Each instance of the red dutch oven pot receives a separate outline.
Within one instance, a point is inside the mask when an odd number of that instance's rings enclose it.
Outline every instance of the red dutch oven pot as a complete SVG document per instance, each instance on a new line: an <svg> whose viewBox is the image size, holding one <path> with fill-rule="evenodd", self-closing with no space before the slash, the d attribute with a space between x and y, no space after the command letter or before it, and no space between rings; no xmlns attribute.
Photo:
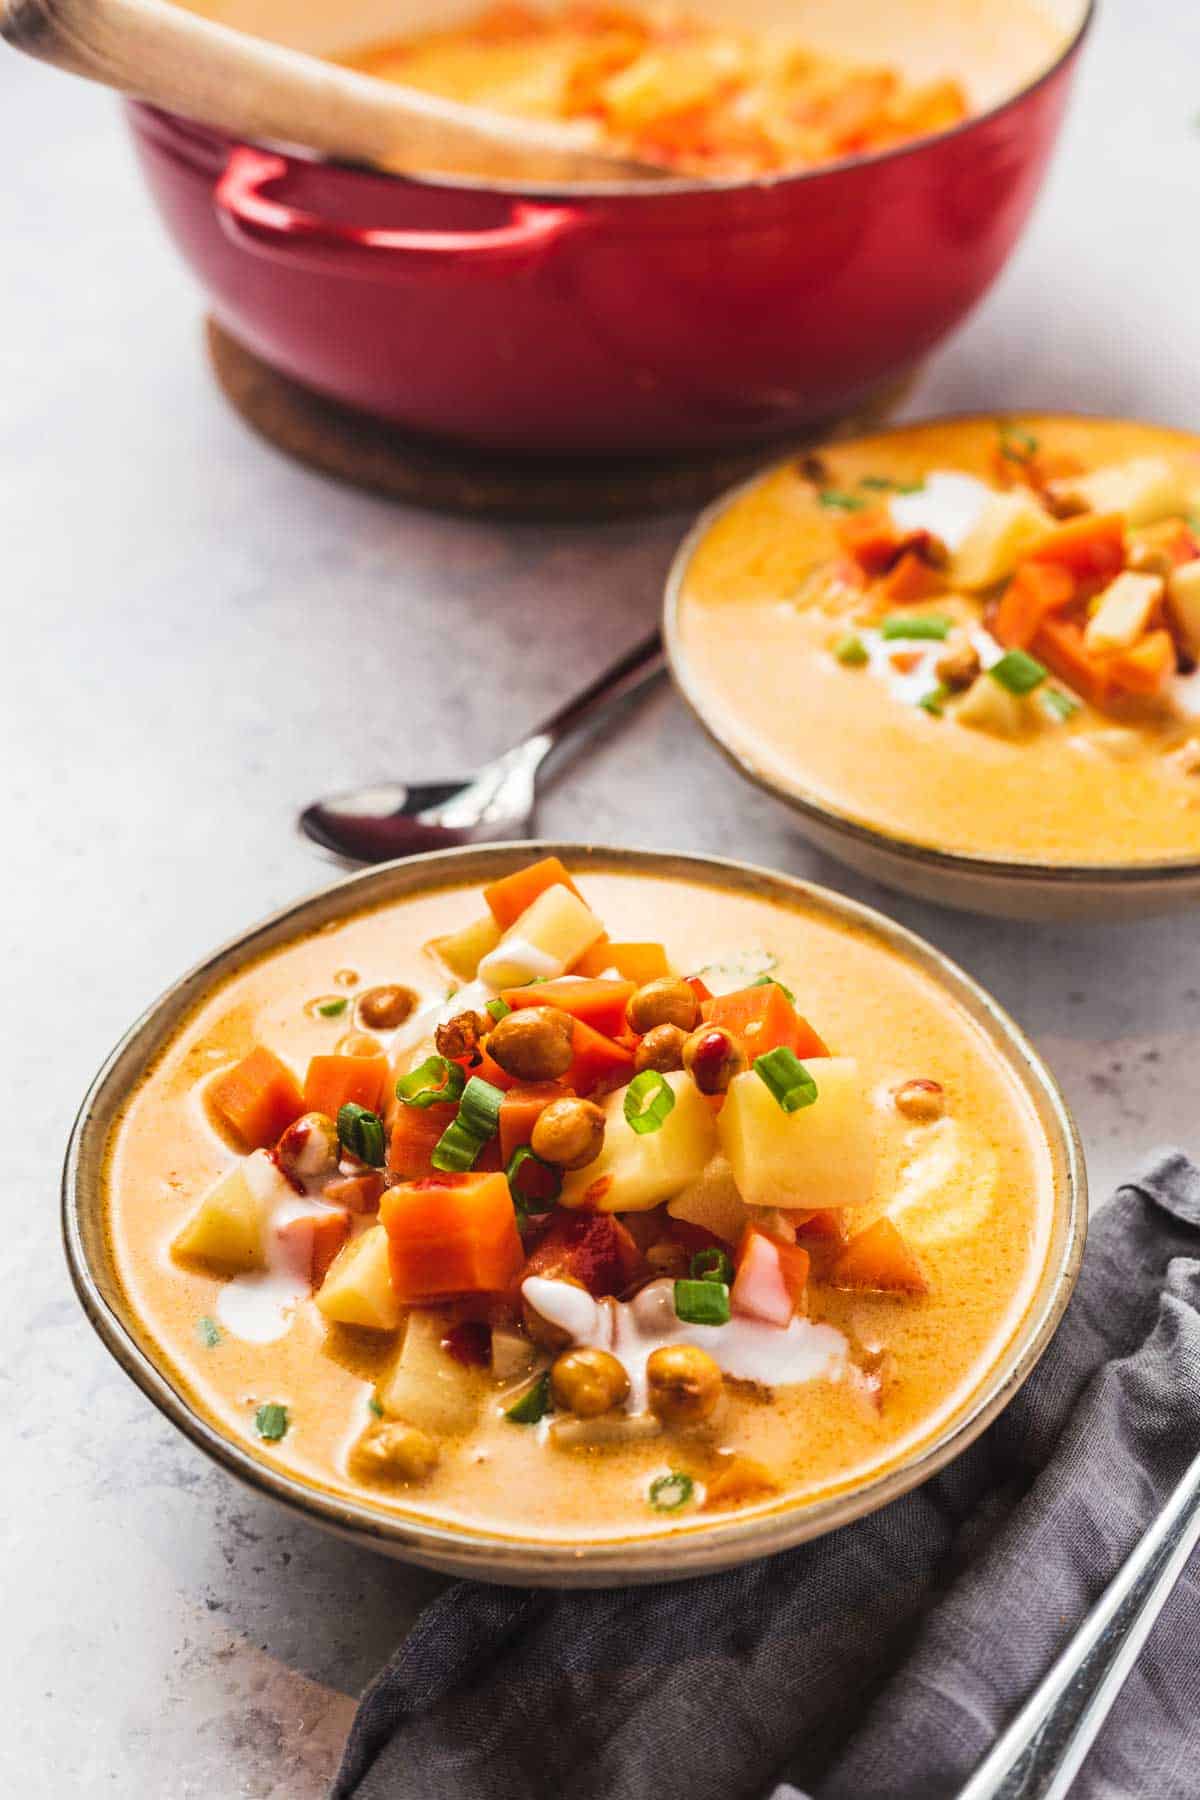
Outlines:
<svg viewBox="0 0 1200 1800"><path fill-rule="evenodd" d="M777 438L858 407L899 380L957 324L998 273L1022 229L1048 165L1091 7L1056 62L1016 96L947 133L866 159L758 182L526 192L444 179L406 179L249 145L137 102L128 108L142 165L169 230L206 289L219 322L271 365L327 396L435 439L522 453L622 454L726 448Z"/></svg>

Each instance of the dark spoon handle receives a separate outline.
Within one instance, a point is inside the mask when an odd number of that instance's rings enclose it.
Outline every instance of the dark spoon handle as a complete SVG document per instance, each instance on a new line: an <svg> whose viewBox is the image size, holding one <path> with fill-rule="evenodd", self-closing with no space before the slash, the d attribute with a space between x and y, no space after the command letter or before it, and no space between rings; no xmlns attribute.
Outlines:
<svg viewBox="0 0 1200 1800"><path fill-rule="evenodd" d="M552 747L589 724L596 715L634 696L663 673L666 666L661 633L656 629L542 723L532 735L549 739Z"/></svg>

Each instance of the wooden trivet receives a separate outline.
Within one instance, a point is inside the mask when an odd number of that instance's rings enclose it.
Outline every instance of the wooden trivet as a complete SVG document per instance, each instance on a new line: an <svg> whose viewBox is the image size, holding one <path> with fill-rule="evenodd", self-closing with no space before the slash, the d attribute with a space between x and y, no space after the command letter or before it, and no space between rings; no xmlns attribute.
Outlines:
<svg viewBox="0 0 1200 1800"><path fill-rule="evenodd" d="M242 418L276 447L323 473L369 491L437 510L470 515L540 520L594 520L693 509L773 459L801 446L799 439L689 458L668 456L600 460L536 459L476 451L410 436L398 427L327 399L270 367L209 317L206 327L209 356L220 388ZM877 429L901 401L913 378L906 376L849 418L804 435L803 443Z"/></svg>

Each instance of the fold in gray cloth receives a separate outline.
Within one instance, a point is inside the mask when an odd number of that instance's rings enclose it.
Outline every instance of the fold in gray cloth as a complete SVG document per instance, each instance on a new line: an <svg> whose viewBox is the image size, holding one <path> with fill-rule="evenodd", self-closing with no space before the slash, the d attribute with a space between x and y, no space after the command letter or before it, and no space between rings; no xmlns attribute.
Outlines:
<svg viewBox="0 0 1200 1800"><path fill-rule="evenodd" d="M956 1792L1132 1547L1200 1444L1200 1169L1171 1153L1121 1190L1093 1221L1082 1276L1063 1323L1033 1376L989 1431L933 1480L869 1518L794 1551L720 1575L656 1588L561 1594L458 1584L431 1606L362 1699L331 1800L599 1800L728 1800L770 1794L774 1800L939 1800ZM1073 1790L1077 1800L1191 1800L1200 1792L1200 1572L1193 1567L1170 1600Z"/></svg>

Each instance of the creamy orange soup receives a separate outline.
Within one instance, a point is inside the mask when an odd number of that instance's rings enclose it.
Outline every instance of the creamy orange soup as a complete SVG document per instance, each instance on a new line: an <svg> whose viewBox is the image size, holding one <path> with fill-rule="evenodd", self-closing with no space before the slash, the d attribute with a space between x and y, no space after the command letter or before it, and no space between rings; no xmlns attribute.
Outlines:
<svg viewBox="0 0 1200 1800"><path fill-rule="evenodd" d="M641 158L685 171L719 175L758 174L879 151L950 128L968 117L968 101L962 84L951 76L913 82L885 61L850 61L818 53L798 42L709 24L676 8L638 9L581 0L553 11L505 0L463 23L370 47L346 59L352 68L456 101L522 117L569 122Z"/></svg>
<svg viewBox="0 0 1200 1800"><path fill-rule="evenodd" d="M678 595L678 643L686 686L710 728L756 775L891 837L968 855L1049 864L1139 864L1200 856L1200 443L1190 435L1120 422L1032 416L1019 421L969 420L914 427L842 444L772 470L722 509L686 564Z"/></svg>
<svg viewBox="0 0 1200 1800"><path fill-rule="evenodd" d="M151 1346L197 1409L258 1457L318 1487L406 1515L538 1542L589 1542L692 1529L738 1513L813 1500L862 1483L904 1458L962 1410L1014 1338L1045 1260L1055 1200L1055 1168L1029 1100L984 1034L930 977L872 936L805 908L673 879L588 870L574 895L543 868L491 891L504 931L474 889L450 888L367 911L275 951L213 990L140 1083L113 1136L106 1186L115 1266ZM310 1116L318 1099L338 1140L330 1155ZM546 1076L542 1098L504 1064Z"/></svg>

